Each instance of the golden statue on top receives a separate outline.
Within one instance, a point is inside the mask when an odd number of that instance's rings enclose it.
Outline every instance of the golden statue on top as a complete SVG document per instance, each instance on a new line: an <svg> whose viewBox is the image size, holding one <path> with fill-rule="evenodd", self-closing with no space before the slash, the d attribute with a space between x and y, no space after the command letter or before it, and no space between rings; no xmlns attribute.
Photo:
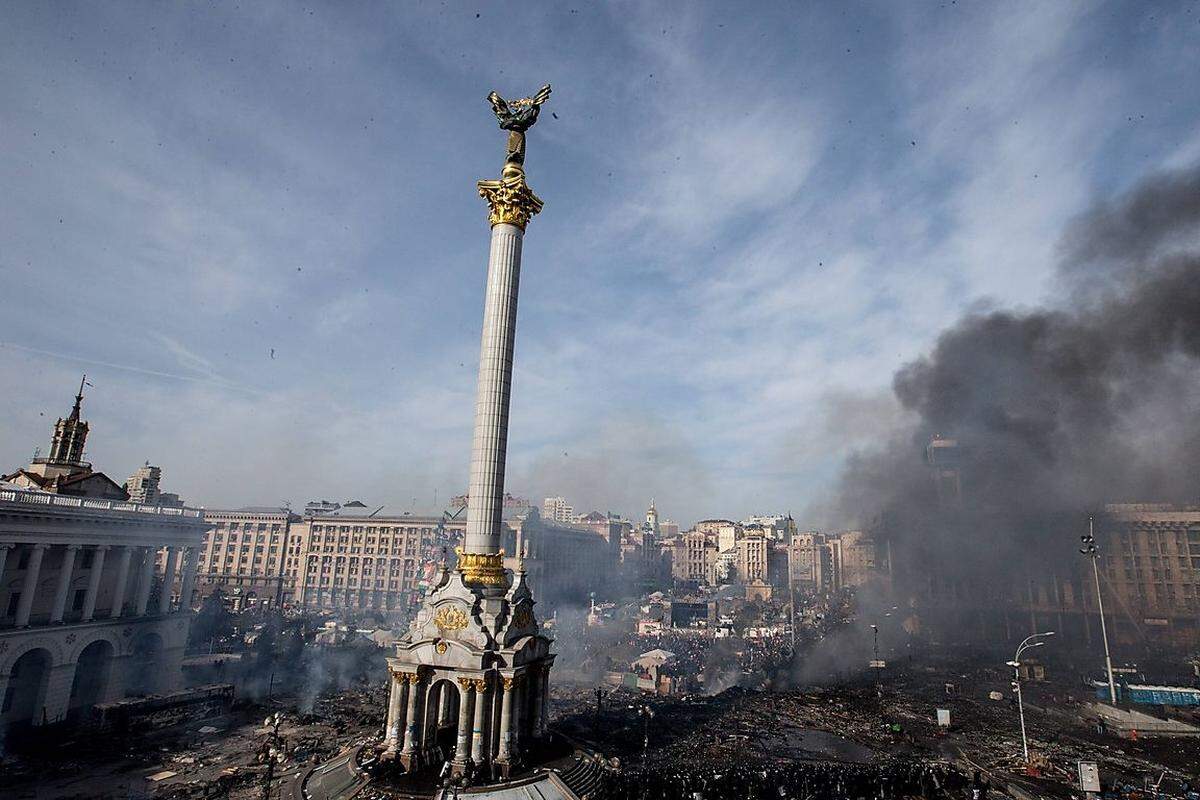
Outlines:
<svg viewBox="0 0 1200 800"><path fill-rule="evenodd" d="M525 132L537 121L541 106L551 95L551 86L547 83L531 97L522 98L511 101L507 101L493 90L486 98L491 104L501 129L509 131L508 145L506 163L520 165L524 164L525 146Z"/></svg>

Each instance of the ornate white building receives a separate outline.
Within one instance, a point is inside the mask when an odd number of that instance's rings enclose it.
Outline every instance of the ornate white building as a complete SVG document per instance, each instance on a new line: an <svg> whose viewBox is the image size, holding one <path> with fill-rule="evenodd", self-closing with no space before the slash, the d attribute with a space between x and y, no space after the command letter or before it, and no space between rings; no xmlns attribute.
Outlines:
<svg viewBox="0 0 1200 800"><path fill-rule="evenodd" d="M191 598L195 584L197 560L205 526L201 510L141 504L89 494L88 479L98 477L82 459L88 424L80 419L78 395L71 416L57 422L50 456L13 475L49 478L58 493L7 482L0 483L0 746L23 728L64 722L81 717L97 705L129 696L159 693L179 688L181 661L188 634L190 602L175 604L171 589L179 572L180 598ZM108 483L99 482L101 494L109 493Z"/></svg>
<svg viewBox="0 0 1200 800"><path fill-rule="evenodd" d="M195 582L196 558L204 531L202 512L195 509L150 506L118 501L77 498L21 489L0 489L0 652L0 740L14 727L62 722L97 705L127 696L157 693L180 688L180 667L190 619L188 604L177 605L154 568L160 551L165 549L166 573L173 576L182 562L181 597L190 597Z"/></svg>

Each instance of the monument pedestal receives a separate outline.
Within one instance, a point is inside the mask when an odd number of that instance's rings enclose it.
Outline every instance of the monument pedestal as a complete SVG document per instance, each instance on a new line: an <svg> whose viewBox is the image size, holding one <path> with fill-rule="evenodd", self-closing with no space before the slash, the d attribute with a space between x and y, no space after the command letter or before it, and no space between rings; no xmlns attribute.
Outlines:
<svg viewBox="0 0 1200 800"><path fill-rule="evenodd" d="M548 688L548 674L555 657L550 652L551 640L541 634L533 610L534 602L523 572L505 574L509 584L500 596L493 596L494 587L481 587L465 582L463 572L444 569L438 584L429 592L409 630L396 645L396 655L387 660L392 679L389 707L387 751L409 772L450 760L455 775L461 775L472 765L477 773L487 773L494 762L498 772L507 777L520 762L522 750L534 738ZM398 718L402 708L406 716L403 725Z"/></svg>

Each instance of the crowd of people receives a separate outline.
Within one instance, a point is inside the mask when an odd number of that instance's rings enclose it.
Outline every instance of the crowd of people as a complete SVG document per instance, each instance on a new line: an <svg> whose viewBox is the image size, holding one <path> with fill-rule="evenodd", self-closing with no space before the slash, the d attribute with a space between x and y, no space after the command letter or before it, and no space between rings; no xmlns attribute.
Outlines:
<svg viewBox="0 0 1200 800"><path fill-rule="evenodd" d="M612 800L777 800L897 800L901 798L968 798L986 800L987 784L978 774L970 778L949 764L896 760L875 764L799 761L777 766L720 768L697 766L690 770L659 771L652 767L609 772L606 776L606 796Z"/></svg>

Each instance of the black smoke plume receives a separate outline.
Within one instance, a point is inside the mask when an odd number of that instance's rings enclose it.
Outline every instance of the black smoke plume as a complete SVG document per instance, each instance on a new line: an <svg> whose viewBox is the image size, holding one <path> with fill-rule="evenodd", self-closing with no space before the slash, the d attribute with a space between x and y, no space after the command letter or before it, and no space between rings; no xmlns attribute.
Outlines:
<svg viewBox="0 0 1200 800"><path fill-rule="evenodd" d="M1088 514L1107 503L1140 502L1196 503L1200 476L1200 167L1152 176L1121 196L1100 203L1070 224L1061 239L1057 299L1046 307L1030 310L975 310L943 332L930 352L900 369L893 378L894 395L911 420L883 446L851 457L838 493L837 512L842 521L874 526L891 549L892 567L909 582L902 591L941 587L946 595L980 600L992 588L1005 597L1032 577L1068 571ZM934 435L958 441L960 494L936 485L923 453Z"/></svg>

